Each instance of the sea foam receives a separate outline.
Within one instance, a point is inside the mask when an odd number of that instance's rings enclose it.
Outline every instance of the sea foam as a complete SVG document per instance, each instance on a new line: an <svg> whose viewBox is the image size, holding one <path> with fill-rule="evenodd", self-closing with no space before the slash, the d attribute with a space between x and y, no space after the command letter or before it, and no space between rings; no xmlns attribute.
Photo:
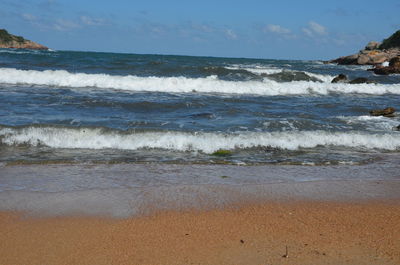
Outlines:
<svg viewBox="0 0 400 265"><path fill-rule="evenodd" d="M194 133L175 131L141 132L112 130L103 128L83 128L47 127L4 127L0 129L0 143L8 145L30 145L34 146L43 145L54 148L61 148L108 149L132 150L145 149L162 149L178 151L200 151L206 153L212 153L220 149L241 149L262 147L295 150L303 148L313 148L319 146L341 146L364 149L398 150L400 146L400 133L396 132L377 134L369 134L361 132L296 131L274 132L253 132L227 133Z"/></svg>
<svg viewBox="0 0 400 265"><path fill-rule="evenodd" d="M34 85L55 87L80 88L87 87L105 89L113 89L137 92L141 91L146 92L189 93L195 92L204 93L245 94L252 94L269 96L282 95L298 95L309 94L326 95L330 93L350 93L373 94L379 95L389 93L396 94L400 94L400 84L338 84L304 81L295 81L282 83L273 81L266 78L261 81L230 81L220 80L216 75L200 78L174 77L143 77L131 75L123 76L102 74L71 73L64 70L47 70L43 71L29 70L19 70L12 68L0 68L0 83L16 85Z"/></svg>

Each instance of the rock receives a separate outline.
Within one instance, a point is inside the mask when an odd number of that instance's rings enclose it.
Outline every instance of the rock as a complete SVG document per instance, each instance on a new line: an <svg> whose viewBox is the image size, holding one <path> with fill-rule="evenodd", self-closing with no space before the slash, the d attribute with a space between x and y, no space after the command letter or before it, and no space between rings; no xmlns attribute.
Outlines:
<svg viewBox="0 0 400 265"><path fill-rule="evenodd" d="M372 116L389 116L394 115L392 114L396 111L395 110L393 107L389 107L381 110L373 110L369 112Z"/></svg>
<svg viewBox="0 0 400 265"><path fill-rule="evenodd" d="M392 129L399 131L400 131L400 125L397 126Z"/></svg>
<svg viewBox="0 0 400 265"><path fill-rule="evenodd" d="M393 58L389 61L389 65L390 67L399 68L400 70L400 56L398 56Z"/></svg>
<svg viewBox="0 0 400 265"><path fill-rule="evenodd" d="M348 65L357 64L357 60L359 55L357 54L353 54L355 55L351 55L338 58L334 60L329 61L329 63L336 63L340 65Z"/></svg>
<svg viewBox="0 0 400 265"><path fill-rule="evenodd" d="M27 49L48 50L48 48L47 47L34 42L23 38L24 37L17 36L10 34L4 29L0 29L0 48L6 48Z"/></svg>
<svg viewBox="0 0 400 265"><path fill-rule="evenodd" d="M375 41L370 41L372 42L369 42L365 48L365 50L374 50L379 48L380 43Z"/></svg>
<svg viewBox="0 0 400 265"><path fill-rule="evenodd" d="M350 81L348 80L347 76L343 74L340 74L334 78L331 82L332 83L341 83L358 84L366 83L368 84L372 83L376 83L375 81L367 79L367 78L362 77L356 78Z"/></svg>
<svg viewBox="0 0 400 265"><path fill-rule="evenodd" d="M373 71L375 74L380 75L387 75L396 73L395 69L391 67L380 67L378 68L374 68Z"/></svg>
<svg viewBox="0 0 400 265"><path fill-rule="evenodd" d="M340 74L334 78L331 82L332 83L346 83L348 80L347 76L343 74Z"/></svg>
<svg viewBox="0 0 400 265"><path fill-rule="evenodd" d="M400 56L398 56L393 58L392 58L389 63L389 66L383 67L377 67L373 69L374 73L378 75L383 75L396 74L400 74Z"/></svg>
<svg viewBox="0 0 400 265"><path fill-rule="evenodd" d="M382 52L380 52L373 54L369 55L370 60L371 64L377 65L375 64L381 64L388 60L388 56L387 54Z"/></svg>
<svg viewBox="0 0 400 265"><path fill-rule="evenodd" d="M362 65L368 64L370 61L370 60L369 56L365 54L361 54L358 58L357 60L357 64Z"/></svg>
<svg viewBox="0 0 400 265"><path fill-rule="evenodd" d="M336 63L342 65L373 65L380 64L386 61L388 61L397 56L400 56L400 29L390 37L382 42L382 44L373 41L368 43L365 48L365 49L360 51L356 54L345 56L329 61L327 63Z"/></svg>
<svg viewBox="0 0 400 265"><path fill-rule="evenodd" d="M369 84L376 83L375 81L371 80L368 79L363 77L358 77L360 78L356 78L350 81L349 84L360 84L365 83Z"/></svg>

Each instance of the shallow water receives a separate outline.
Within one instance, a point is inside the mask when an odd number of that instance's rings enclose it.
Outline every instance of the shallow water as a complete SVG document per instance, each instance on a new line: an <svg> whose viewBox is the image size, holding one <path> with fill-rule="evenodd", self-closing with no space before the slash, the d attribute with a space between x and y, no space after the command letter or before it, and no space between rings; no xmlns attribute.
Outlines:
<svg viewBox="0 0 400 265"><path fill-rule="evenodd" d="M3 165L0 169L0 210L20 211L30 215L94 215L124 217L141 214L148 214L165 210L210 209L229 206L238 206L250 203L261 203L267 201L308 201L344 201L359 202L371 200L391 200L398 201L400 184L398 156L388 155L380 160L361 165L312 166L276 165L244 166L230 165L150 163L108 164L51 164L29 165Z"/></svg>

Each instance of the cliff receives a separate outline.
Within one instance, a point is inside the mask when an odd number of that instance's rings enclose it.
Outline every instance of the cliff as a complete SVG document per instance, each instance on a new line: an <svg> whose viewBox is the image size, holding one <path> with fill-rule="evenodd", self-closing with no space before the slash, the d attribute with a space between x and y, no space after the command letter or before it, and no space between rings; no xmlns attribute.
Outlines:
<svg viewBox="0 0 400 265"><path fill-rule="evenodd" d="M385 49L396 48L400 48L400 30L399 30L396 32L391 36L383 41L381 45L380 44L379 49Z"/></svg>
<svg viewBox="0 0 400 265"><path fill-rule="evenodd" d="M376 65L388 62L394 58L400 56L400 30L392 35L381 43L377 42L371 42L367 44L367 46L356 54L345 56L330 61L327 63L334 63L346 65Z"/></svg>
<svg viewBox="0 0 400 265"><path fill-rule="evenodd" d="M10 34L4 29L0 29L0 48L7 48L28 49L32 49L45 50L49 49L47 47L29 40L23 38L23 37Z"/></svg>

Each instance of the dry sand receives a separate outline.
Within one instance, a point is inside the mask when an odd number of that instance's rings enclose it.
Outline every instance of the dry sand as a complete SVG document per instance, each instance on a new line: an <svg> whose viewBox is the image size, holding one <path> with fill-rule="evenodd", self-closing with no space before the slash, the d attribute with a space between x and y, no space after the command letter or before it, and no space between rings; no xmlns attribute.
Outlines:
<svg viewBox="0 0 400 265"><path fill-rule="evenodd" d="M93 265L112 264L294 264L400 264L400 204L396 201L375 201L358 202L328 202L304 201L268 202L221 209L197 211L175 211L161 212L146 216L117 219L93 217L53 217L39 218L4 212L0 214L0 265L27 264L89 264ZM286 246L289 255L285 258Z"/></svg>

